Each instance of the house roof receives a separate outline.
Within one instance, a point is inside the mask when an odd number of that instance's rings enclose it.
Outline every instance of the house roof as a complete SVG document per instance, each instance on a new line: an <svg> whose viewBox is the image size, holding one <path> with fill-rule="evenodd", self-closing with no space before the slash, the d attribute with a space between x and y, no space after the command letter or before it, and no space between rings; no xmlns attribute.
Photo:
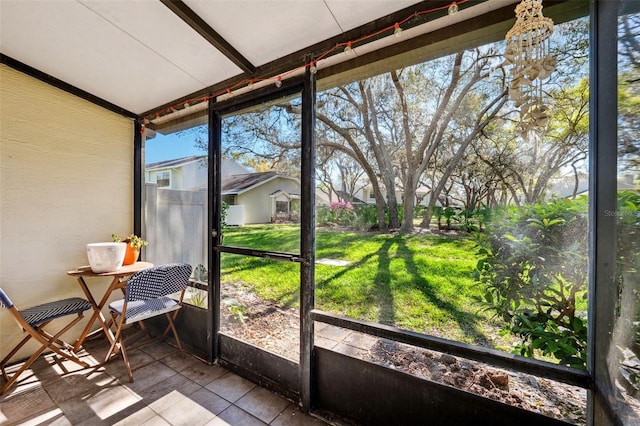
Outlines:
<svg viewBox="0 0 640 426"><path fill-rule="evenodd" d="M338 190L337 192L336 190L336 195L342 199L353 204L366 204L364 201L354 196L350 196L346 191Z"/></svg>
<svg viewBox="0 0 640 426"><path fill-rule="evenodd" d="M171 168L179 167L190 163L196 161L200 161L207 158L207 155L202 155L198 156L191 156L157 162L146 164L145 168L148 170L160 169Z"/></svg>
<svg viewBox="0 0 640 426"><path fill-rule="evenodd" d="M267 172L251 173L227 176L221 179L222 195L238 195L277 178L287 179L297 181L297 179L284 175L280 174L275 171L269 171Z"/></svg>
<svg viewBox="0 0 640 426"><path fill-rule="evenodd" d="M302 74L306 58L324 56L316 62L319 78L344 73L342 62L362 58L362 66L389 56L378 53L382 49L389 49L390 55L402 53L396 47L448 26L479 16L513 16L513 4L520 0L470 0L459 4L460 12L452 16L446 15L450 0L381 0L359 1L331 0L255 0L251 1L219 0L102 1L80 0L38 1L2 0L0 4L0 57L4 63L126 116L146 120L148 129L160 128L163 123L183 119L206 109L206 99L214 97L219 101L243 92L274 84L279 75L284 80ZM395 23L402 22L402 37L393 37ZM355 42L350 56L341 52L350 40Z"/></svg>
<svg viewBox="0 0 640 426"><path fill-rule="evenodd" d="M276 190L278 191L275 191L269 195L272 198L276 198L281 195L285 195L288 199L300 199L301 195L298 193L290 193L286 191L280 190Z"/></svg>

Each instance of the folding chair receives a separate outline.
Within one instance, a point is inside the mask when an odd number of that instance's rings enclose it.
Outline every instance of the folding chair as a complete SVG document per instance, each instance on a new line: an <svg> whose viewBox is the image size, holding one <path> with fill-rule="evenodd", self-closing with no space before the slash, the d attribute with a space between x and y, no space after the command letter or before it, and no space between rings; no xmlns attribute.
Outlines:
<svg viewBox="0 0 640 426"><path fill-rule="evenodd" d="M0 389L1 396L17 379L40 355L44 351L48 349L84 367L90 366L77 358L73 352L73 347L59 339L66 332L83 318L83 312L92 308L87 300L75 297L38 305L22 310L16 308L4 291L0 287L0 307L7 308L18 324L27 334L22 341L18 343L0 363L2 375L6 382ZM5 364L32 338L38 341L42 345L22 366L22 367L9 378L5 370ZM43 328L53 320L70 315L77 315L74 319L54 335L50 334Z"/></svg>
<svg viewBox="0 0 640 426"><path fill-rule="evenodd" d="M126 368L130 382L133 382L133 375L124 344L123 333L123 325L139 322L140 327L145 330L143 320L164 314L168 321L168 325L159 339L164 339L171 328L178 348L184 358L184 353L174 323L178 311L182 306L183 297L193 268L188 264L166 264L157 266L138 272L129 278L125 290L125 298L111 303L109 307L112 318L110 322L116 326L114 339L105 358L106 363L114 353L120 352ZM177 301L167 296L179 292L180 296Z"/></svg>

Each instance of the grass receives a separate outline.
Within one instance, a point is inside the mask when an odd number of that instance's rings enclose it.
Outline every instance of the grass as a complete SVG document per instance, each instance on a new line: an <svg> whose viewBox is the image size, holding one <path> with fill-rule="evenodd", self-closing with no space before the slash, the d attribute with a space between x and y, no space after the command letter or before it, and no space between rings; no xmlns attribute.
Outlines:
<svg viewBox="0 0 640 426"><path fill-rule="evenodd" d="M325 258L350 261L347 266L316 265L315 274L316 290L315 295L316 307L326 311L368 321L377 322L475 344L485 344L495 338L497 327L480 308L475 299L480 293L473 280L472 273L476 260L474 242L467 238L453 238L430 235L394 235L347 232L319 229L316 234L316 260ZM297 306L299 302L299 264L222 253L222 277L225 282L244 282L262 298L272 300L283 306ZM224 244L274 251L299 253L299 227L287 225L260 225L225 229Z"/></svg>

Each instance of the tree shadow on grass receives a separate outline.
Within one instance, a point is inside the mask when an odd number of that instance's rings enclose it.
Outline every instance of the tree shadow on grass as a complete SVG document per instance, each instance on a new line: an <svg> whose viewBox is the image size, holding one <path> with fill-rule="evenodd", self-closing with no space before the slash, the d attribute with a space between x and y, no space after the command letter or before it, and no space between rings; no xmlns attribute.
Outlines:
<svg viewBox="0 0 640 426"><path fill-rule="evenodd" d="M378 250L367 255L327 278L317 282L317 287L322 288L331 284L331 282L356 269L366 267L373 259L377 259L376 270L373 285L367 296L378 307L378 316L377 321L382 324L395 326L397 321L396 298L393 287L393 281L392 262L398 258L392 251L395 245L397 253L406 253L406 256L401 256L406 270L410 277L411 286L421 292L426 300L454 320L464 335L477 344L486 345L488 341L487 336L478 326L479 316L461 309L442 295L438 293L438 289L425 277L416 258L416 253L409 248L404 237L398 236L384 241ZM436 244L449 243L446 239L432 241ZM451 285L456 285L454 277L449 278ZM428 334L430 330L417 330Z"/></svg>
<svg viewBox="0 0 640 426"><path fill-rule="evenodd" d="M463 334L476 344L486 345L488 341L487 337L478 325L480 319L478 315L461 309L441 294L436 286L427 279L421 271L420 263L429 262L418 255L407 244L406 236L397 236L385 239L377 250L366 255L345 267L336 267L340 269L324 279L316 280L316 290L327 288L344 276L356 270L367 267L373 259L377 260L375 274L372 285L365 295L378 308L377 321L382 324L395 326L397 321L396 298L393 279L392 262L400 258L391 251L395 246L398 253L404 253L400 257L410 278L407 284L421 292L425 299L425 303L430 303L455 321ZM299 285L296 288L281 294L276 302L280 305L287 308L299 303L300 298ZM227 272L235 272L260 267L264 260L260 259L252 259L251 261L228 264ZM447 238L433 239L431 243L437 245L450 242ZM451 285L461 287L456 281L456 277L447 277ZM429 330L417 330L424 333L429 334Z"/></svg>
<svg viewBox="0 0 640 426"><path fill-rule="evenodd" d="M421 292L434 306L443 311L454 319L465 336L472 339L475 344L487 345L488 339L484 332L477 326L480 319L479 315L468 312L460 309L452 303L443 298L439 295L434 287L421 273L416 261L415 252L411 252L404 239L398 239L398 245L404 252L413 254L405 259L406 269L412 277L413 286L421 291Z"/></svg>

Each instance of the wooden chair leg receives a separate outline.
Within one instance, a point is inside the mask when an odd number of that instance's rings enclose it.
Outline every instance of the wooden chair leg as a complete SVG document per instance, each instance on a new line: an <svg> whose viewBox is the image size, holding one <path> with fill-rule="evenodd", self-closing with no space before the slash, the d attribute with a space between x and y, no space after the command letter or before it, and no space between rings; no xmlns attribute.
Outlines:
<svg viewBox="0 0 640 426"><path fill-rule="evenodd" d="M24 363L21 368L10 377L7 381L0 389L0 395L4 394L4 393L19 377L24 371L28 369L31 365L40 355L46 348L45 346L41 346L41 348L37 351L26 361Z"/></svg>
<svg viewBox="0 0 640 426"><path fill-rule="evenodd" d="M60 342L65 345L67 344L59 340L59 337L70 329L78 322L84 317L80 312L77 317L57 333L54 336L41 329L43 326L39 326L36 330L43 339L40 341L47 347L44 349L50 349L56 353L86 368L90 365L78 358L77 358L73 352L68 353L64 353L58 346L56 346L55 342Z"/></svg>
<svg viewBox="0 0 640 426"><path fill-rule="evenodd" d="M73 352L65 353L57 346L57 342L62 342L59 338L84 317L81 312L76 318L60 330L54 335L52 335L42 329L49 322L46 322L34 328L24 322L23 329L29 333L1 362L3 375L7 381L0 389L0 396L15 382L24 371L28 369L43 352L48 349L63 357L80 365L86 368L89 364L77 358ZM23 346L32 338L39 342L41 346L28 360L24 362L20 369L9 378L5 370L5 363Z"/></svg>
<svg viewBox="0 0 640 426"><path fill-rule="evenodd" d="M109 321L116 325L116 333L108 351L105 357L104 362L106 363L111 357L114 354L121 350L121 346L120 342L121 338L122 323L124 320L123 318L121 322L116 322L117 314L113 312L111 312L112 319Z"/></svg>
<svg viewBox="0 0 640 426"><path fill-rule="evenodd" d="M171 328L171 325L172 319L174 323L180 310L179 309L170 314L171 313L166 313L168 320L169 318L169 323L160 337L160 340L164 340L168 334L168 333ZM172 315L171 317L169 316Z"/></svg>
<svg viewBox="0 0 640 426"><path fill-rule="evenodd" d="M120 352L122 356L123 361L125 365L130 383L133 383L134 381L130 363L128 359L128 357L124 343L124 342L120 341Z"/></svg>
<svg viewBox="0 0 640 426"><path fill-rule="evenodd" d="M123 316L121 316L120 321L116 321L118 314L111 312L113 324L117 324L117 329L113 340L107 353L105 357L105 363L108 362L111 357L113 353L119 352L122 357L127 373L130 382L133 383L134 381L130 363L128 357L125 346L123 337L122 336L122 332L125 321Z"/></svg>
<svg viewBox="0 0 640 426"><path fill-rule="evenodd" d="M173 319L171 314L170 313L166 313L166 314L169 324L163 335L163 339L165 335L166 335L169 328L172 330L176 343L177 346L181 354L182 359L183 358L185 357L177 331L175 327Z"/></svg>

